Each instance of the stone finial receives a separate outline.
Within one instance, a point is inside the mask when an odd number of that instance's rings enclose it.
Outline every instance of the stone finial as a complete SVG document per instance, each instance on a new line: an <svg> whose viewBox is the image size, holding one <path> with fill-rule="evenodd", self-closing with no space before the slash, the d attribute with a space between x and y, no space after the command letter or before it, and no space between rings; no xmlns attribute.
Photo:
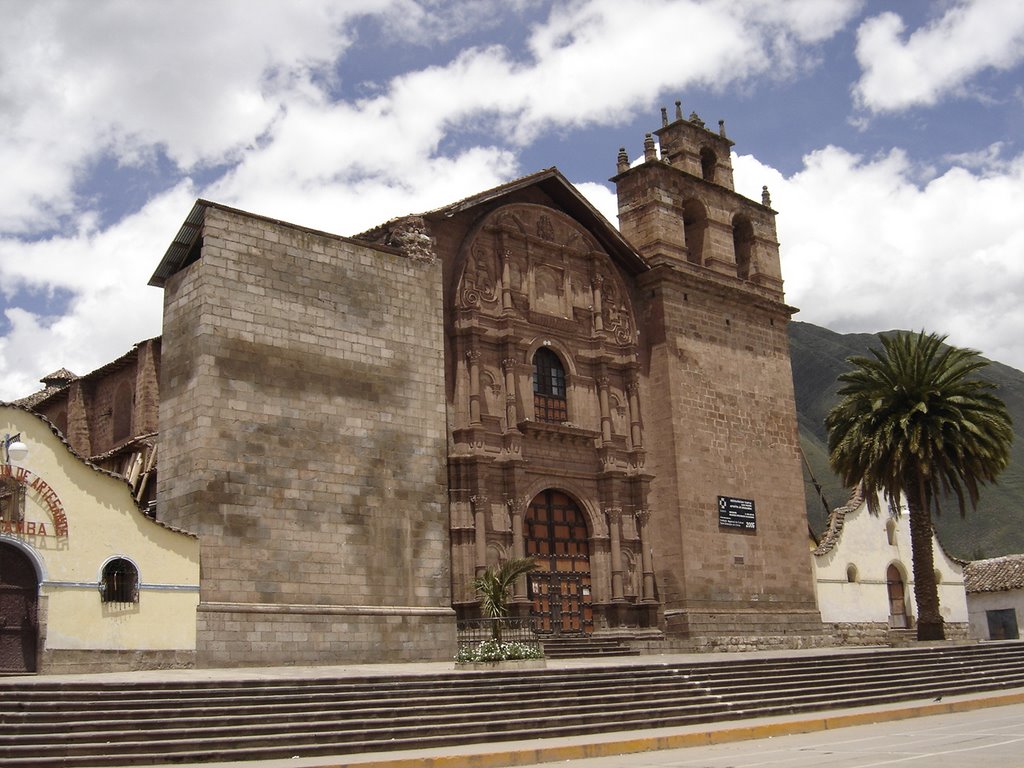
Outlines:
<svg viewBox="0 0 1024 768"><path fill-rule="evenodd" d="M661 109L661 113L662 125L663 127L668 125L668 117L667 108L663 107Z"/></svg>
<svg viewBox="0 0 1024 768"><path fill-rule="evenodd" d="M652 133L646 133L644 141L644 153L645 161L652 161L657 160L657 152Z"/></svg>
<svg viewBox="0 0 1024 768"><path fill-rule="evenodd" d="M719 119L718 123L719 125L719 135L723 138L727 138L725 128L725 123L724 119Z"/></svg>
<svg viewBox="0 0 1024 768"><path fill-rule="evenodd" d="M771 197L767 186L765 184L762 188L761 200L763 205L767 207L771 207Z"/></svg>
<svg viewBox="0 0 1024 768"><path fill-rule="evenodd" d="M681 101L676 99L675 104L675 119L679 120L683 119L683 114L682 112Z"/></svg>
<svg viewBox="0 0 1024 768"><path fill-rule="evenodd" d="M617 172L621 173L629 169L629 159L625 147L620 147L617 156Z"/></svg>
<svg viewBox="0 0 1024 768"><path fill-rule="evenodd" d="M699 127L704 128L705 124L703 121L695 111L692 111L690 117L690 122L698 126Z"/></svg>

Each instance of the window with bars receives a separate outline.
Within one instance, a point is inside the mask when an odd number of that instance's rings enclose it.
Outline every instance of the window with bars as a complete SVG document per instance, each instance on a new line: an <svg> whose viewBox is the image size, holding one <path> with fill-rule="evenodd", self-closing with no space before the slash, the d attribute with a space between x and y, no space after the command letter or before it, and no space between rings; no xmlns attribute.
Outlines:
<svg viewBox="0 0 1024 768"><path fill-rule="evenodd" d="M561 361L555 353L546 348L539 348L535 354L533 361L534 368L533 379L535 418L539 421L554 423L568 422L565 376L565 371Z"/></svg>
<svg viewBox="0 0 1024 768"><path fill-rule="evenodd" d="M137 569L129 560L118 558L107 563L103 571L101 586L101 597L103 603L113 603L128 604L137 603L139 599L139 577Z"/></svg>

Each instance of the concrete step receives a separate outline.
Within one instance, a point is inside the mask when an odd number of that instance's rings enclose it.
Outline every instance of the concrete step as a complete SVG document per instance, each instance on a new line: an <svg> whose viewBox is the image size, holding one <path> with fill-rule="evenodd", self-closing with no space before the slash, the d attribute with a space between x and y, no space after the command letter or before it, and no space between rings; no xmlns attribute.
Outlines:
<svg viewBox="0 0 1024 768"><path fill-rule="evenodd" d="M589 636L566 636L549 638L542 640L545 656L549 658L589 658L639 655L627 643L618 638L606 638Z"/></svg>
<svg viewBox="0 0 1024 768"><path fill-rule="evenodd" d="M649 661L603 668L598 661L583 668L490 672L456 671L427 675L318 680L238 681L219 680L110 685L35 680L21 684L0 679L0 766L88 766L249 760L364 752L640 729L935 697L1024 687L1024 643L1001 643L988 645L931 647L767 659L733 658L704 662L662 664Z"/></svg>

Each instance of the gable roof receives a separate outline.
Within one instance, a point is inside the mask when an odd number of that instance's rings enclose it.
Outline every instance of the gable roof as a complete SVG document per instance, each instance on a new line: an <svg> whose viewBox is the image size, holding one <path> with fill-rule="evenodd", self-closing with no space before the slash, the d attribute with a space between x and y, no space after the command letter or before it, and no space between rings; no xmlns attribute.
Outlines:
<svg viewBox="0 0 1024 768"><path fill-rule="evenodd" d="M513 180L438 208L415 215L427 220L437 220L447 218L476 207L485 205L530 187L536 187L587 230L609 254L631 273L635 274L649 270L650 266L611 223L576 189L557 168L552 167ZM409 217L400 217L388 221L357 235L358 240L380 241L399 222Z"/></svg>
<svg viewBox="0 0 1024 768"><path fill-rule="evenodd" d="M969 562L965 565L964 571L966 592L971 593L1005 591L1017 589L1024 589L1024 554L1018 554Z"/></svg>
<svg viewBox="0 0 1024 768"><path fill-rule="evenodd" d="M575 219L625 268L634 274L646 271L651 268L614 226L572 185L557 168L552 167L505 183L427 212L397 217L354 236L345 236L321 231L244 211L202 199L198 199L182 224L150 279L149 285L162 288L169 277L198 258L196 248L207 208L215 208L342 240L355 240L378 247L395 224L414 216L430 219L442 219L532 186L538 187L560 207Z"/></svg>

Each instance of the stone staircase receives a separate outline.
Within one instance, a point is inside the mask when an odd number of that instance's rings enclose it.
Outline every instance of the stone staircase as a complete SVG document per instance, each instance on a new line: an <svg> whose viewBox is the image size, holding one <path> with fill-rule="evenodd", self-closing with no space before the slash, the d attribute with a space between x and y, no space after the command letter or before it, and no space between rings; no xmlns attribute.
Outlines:
<svg viewBox="0 0 1024 768"><path fill-rule="evenodd" d="M890 649L759 659L742 657L713 661L658 662L655 656L601 666L599 661L581 668L510 671L456 671L401 675L402 667L376 677L202 680L112 684L96 681L0 680L0 766L118 766L166 763L261 760L361 753L625 731L876 704L1024 687L1024 642L994 644Z"/></svg>
<svg viewBox="0 0 1024 768"><path fill-rule="evenodd" d="M542 641L545 657L550 659L569 658L591 658L640 655L638 651L634 650L620 638L588 635L562 636L555 638L549 638Z"/></svg>

